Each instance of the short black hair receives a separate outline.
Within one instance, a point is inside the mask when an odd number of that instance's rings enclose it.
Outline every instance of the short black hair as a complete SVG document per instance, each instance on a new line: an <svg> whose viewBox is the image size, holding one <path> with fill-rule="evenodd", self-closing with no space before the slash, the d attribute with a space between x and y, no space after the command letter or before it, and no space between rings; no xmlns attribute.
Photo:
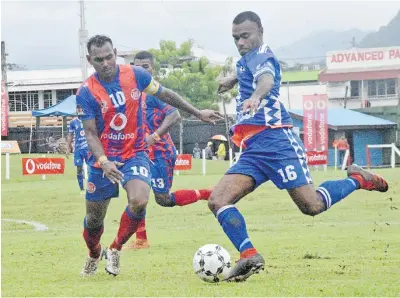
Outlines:
<svg viewBox="0 0 400 298"><path fill-rule="evenodd" d="M141 60L146 59L150 59L153 64L154 62L154 57L150 52L146 51L141 51L137 53L136 54L134 58L134 60L138 59Z"/></svg>
<svg viewBox="0 0 400 298"><path fill-rule="evenodd" d="M233 23L237 25L242 23L247 20L251 21L257 24L260 29L262 26L260 17L255 13L251 11L244 11L239 14L234 18Z"/></svg>
<svg viewBox="0 0 400 298"><path fill-rule="evenodd" d="M109 43L110 43L113 48L113 44L112 41L108 36L102 35L95 35L90 38L87 43L87 49L89 54L90 52L90 50L93 45L97 47L101 47L108 42Z"/></svg>

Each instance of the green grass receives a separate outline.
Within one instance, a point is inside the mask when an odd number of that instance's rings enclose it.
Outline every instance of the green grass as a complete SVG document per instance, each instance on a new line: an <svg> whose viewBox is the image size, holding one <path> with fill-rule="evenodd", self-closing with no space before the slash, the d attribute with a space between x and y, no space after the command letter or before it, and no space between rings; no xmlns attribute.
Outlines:
<svg viewBox="0 0 400 298"><path fill-rule="evenodd" d="M291 82L310 81L318 81L318 74L321 70L313 70L309 71L291 71L283 72L282 75L282 82Z"/></svg>
<svg viewBox="0 0 400 298"><path fill-rule="evenodd" d="M35 221L45 224L50 230L40 232L25 224L2 222L2 296L9 296L351 296L400 296L400 169L384 169L377 171L386 177L390 184L390 190L384 194L362 191L357 192L325 213L313 218L301 214L286 192L277 190L271 183L265 184L239 203L238 207L245 216L252 241L266 259L266 271L240 284L207 284L197 278L192 269L192 258L197 248L207 243L217 243L225 247L235 260L238 255L204 202L181 208L163 208L158 206L151 197L147 213L148 233L151 246L148 250L123 252L121 259L121 274L115 278L106 274L102 262L97 275L92 278L81 278L79 274L87 254L86 247L82 237L82 223L84 215L84 198L79 194L72 160L67 161L66 174L61 176L48 176L46 181L41 181L41 176L27 177L21 175L21 155L12 156L11 181L4 181L4 155L2 159L2 218ZM227 162L209 161L208 166L210 175L200 176L201 165L196 160L193 171L175 177L174 189L193 187L200 188L215 184L228 166ZM126 203L125 195L122 189L120 198L112 200L106 220L102 243L108 245L115 236L120 216ZM314 182L318 184L327 179L337 179L345 176L342 171L313 172Z"/></svg>

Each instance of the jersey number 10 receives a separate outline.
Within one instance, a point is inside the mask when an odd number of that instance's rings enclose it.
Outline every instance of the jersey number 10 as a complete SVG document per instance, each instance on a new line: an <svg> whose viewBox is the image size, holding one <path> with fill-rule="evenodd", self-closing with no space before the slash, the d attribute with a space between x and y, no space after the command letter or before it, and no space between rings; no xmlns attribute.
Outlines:
<svg viewBox="0 0 400 298"><path fill-rule="evenodd" d="M121 91L117 91L114 97L114 94L111 94L109 95L113 104L114 107L117 108L121 106L125 105L126 101L126 99L124 93Z"/></svg>

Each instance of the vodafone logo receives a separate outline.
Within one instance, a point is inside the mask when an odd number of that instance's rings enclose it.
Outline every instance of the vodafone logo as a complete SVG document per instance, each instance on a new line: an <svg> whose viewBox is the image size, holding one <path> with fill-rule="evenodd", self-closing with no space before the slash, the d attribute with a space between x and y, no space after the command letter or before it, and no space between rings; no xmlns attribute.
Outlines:
<svg viewBox="0 0 400 298"><path fill-rule="evenodd" d="M303 105L304 109L307 110L312 110L314 107L314 105L312 101L305 101Z"/></svg>
<svg viewBox="0 0 400 298"><path fill-rule="evenodd" d="M32 159L28 159L25 166L26 172L29 174L33 174L35 171L36 167L34 161Z"/></svg>
<svg viewBox="0 0 400 298"><path fill-rule="evenodd" d="M192 155L190 154L179 154L175 162L175 166L174 169L177 170L190 170L192 167Z"/></svg>
<svg viewBox="0 0 400 298"><path fill-rule="evenodd" d="M317 103L317 108L322 110L326 108L326 102L323 100L318 100Z"/></svg>
<svg viewBox="0 0 400 298"><path fill-rule="evenodd" d="M23 171L23 175L48 174L63 174L65 166L65 160L62 158L23 158L22 161Z"/></svg>
<svg viewBox="0 0 400 298"><path fill-rule="evenodd" d="M115 130L119 131L126 127L127 121L127 117L122 113L118 113L116 114L115 114L110 123L110 127Z"/></svg>
<svg viewBox="0 0 400 298"><path fill-rule="evenodd" d="M80 133L81 136L85 136L85 134L84 130L81 130Z"/></svg>
<svg viewBox="0 0 400 298"><path fill-rule="evenodd" d="M179 165L188 166L189 164L189 160L185 159L183 159L179 158L178 160L177 158L175 165Z"/></svg>

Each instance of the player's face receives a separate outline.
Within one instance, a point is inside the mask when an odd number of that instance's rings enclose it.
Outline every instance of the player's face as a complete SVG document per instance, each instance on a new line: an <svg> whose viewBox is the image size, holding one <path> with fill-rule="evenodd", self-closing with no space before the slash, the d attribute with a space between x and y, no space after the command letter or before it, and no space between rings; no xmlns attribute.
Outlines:
<svg viewBox="0 0 400 298"><path fill-rule="evenodd" d="M232 35L234 39L235 44L241 56L245 55L247 53L253 49L259 47L263 44L263 39L262 37L263 33L263 29L258 27L257 23L247 20L239 24L233 24L232 31Z"/></svg>
<svg viewBox="0 0 400 298"><path fill-rule="evenodd" d="M136 66L142 67L147 70L150 74L153 74L154 66L151 60L152 59L135 59L134 64Z"/></svg>
<svg viewBox="0 0 400 298"><path fill-rule="evenodd" d="M87 55L87 61L91 64L102 79L107 80L112 80L115 76L117 68L116 59L116 49L113 49L111 44L107 42L101 47L92 46L89 55Z"/></svg>

